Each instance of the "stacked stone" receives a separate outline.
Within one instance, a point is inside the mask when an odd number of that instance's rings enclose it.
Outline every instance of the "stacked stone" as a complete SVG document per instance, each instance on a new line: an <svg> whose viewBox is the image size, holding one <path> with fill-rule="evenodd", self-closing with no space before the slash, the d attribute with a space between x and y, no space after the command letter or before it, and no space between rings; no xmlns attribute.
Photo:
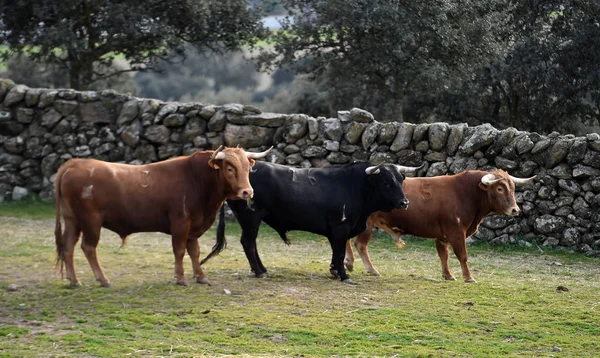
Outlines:
<svg viewBox="0 0 600 358"><path fill-rule="evenodd" d="M470 169L501 168L518 177L538 176L534 182L517 188L516 198L524 213L521 217L493 216L486 218L472 240L481 240L496 244L542 245L567 247L594 254L599 254L600 235L600 136L595 134L579 137L554 133L547 136L519 131L513 128L499 130L488 124L472 127L465 124L429 123L419 124L375 121L369 112L356 108L349 111L339 111L336 118L315 118L302 114L263 113L255 107L238 104L216 105L197 103L178 103L131 97L111 91L81 92L65 89L31 89L8 80L0 80L0 198L17 200L31 193L39 194L43 198L52 200L54 175L59 166L69 158L80 157L135 164L149 163L205 149L214 149L220 145L239 146L252 151L275 147L266 160L297 167L317 167L368 160L375 164L383 162L414 166L425 163L418 176L434 176L457 173Z"/></svg>

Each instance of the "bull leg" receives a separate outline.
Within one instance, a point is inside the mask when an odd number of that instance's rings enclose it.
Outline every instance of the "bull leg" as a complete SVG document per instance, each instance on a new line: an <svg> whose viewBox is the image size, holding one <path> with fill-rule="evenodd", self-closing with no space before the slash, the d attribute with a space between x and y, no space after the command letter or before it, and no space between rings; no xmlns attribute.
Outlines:
<svg viewBox="0 0 600 358"><path fill-rule="evenodd" d="M240 222L242 229L241 243L250 266L252 271L258 279L259 278L266 277L267 271L260 260L257 250L256 240L259 230L260 220L257 222Z"/></svg>
<svg viewBox="0 0 600 358"><path fill-rule="evenodd" d="M355 246L365 267L366 271L370 273L373 276L380 276L380 274L373 265L370 259L368 251L368 244L372 237L372 225L362 233L357 236L354 242L354 246Z"/></svg>
<svg viewBox="0 0 600 358"><path fill-rule="evenodd" d="M171 226L172 246L175 259L175 272L174 270L177 285L187 286L187 282L184 273L183 263L183 259L185 255L189 229L189 225L186 221L181 221L171 220Z"/></svg>
<svg viewBox="0 0 600 358"><path fill-rule="evenodd" d="M74 255L75 247L81 235L81 229L75 219L64 217L65 225L65 229L62 235L62 240L64 247L63 259L64 261L66 272L66 277L70 282L70 286L80 286L81 284L77 278L74 266Z"/></svg>
<svg viewBox="0 0 600 358"><path fill-rule="evenodd" d="M333 276L335 278L339 277L342 282L350 284L355 284L355 282L349 278L345 270L344 263L344 257L347 239L332 237L328 237L330 244L332 248L332 261L330 265L330 272Z"/></svg>
<svg viewBox="0 0 600 358"><path fill-rule="evenodd" d="M210 284L209 280L203 272L202 268L201 268L199 259L200 253L200 249L198 241L198 238L188 238L187 243L187 252L191 259L194 273L194 277L197 283L206 284Z"/></svg>
<svg viewBox="0 0 600 358"><path fill-rule="evenodd" d="M441 262L442 271L442 275L445 280L457 280L451 273L449 269L448 262L449 253L447 244L442 243L439 239L435 239L436 248Z"/></svg>
<svg viewBox="0 0 600 358"><path fill-rule="evenodd" d="M355 258L354 255L351 243L351 240L346 241L345 261L344 262L347 270L351 272L353 271Z"/></svg>
<svg viewBox="0 0 600 358"><path fill-rule="evenodd" d="M96 220L90 220L90 222L86 223L83 229L83 238L81 247L89 263L97 281L99 281L102 287L110 287L110 283L108 279L104 274L97 256L97 246L99 241L101 228L100 219Z"/></svg>
<svg viewBox="0 0 600 358"><path fill-rule="evenodd" d="M463 235L461 239L456 240L456 244L452 246L455 254L460 263L463 275L464 281L468 283L477 282L471 275L468 265L468 256L466 246L466 237Z"/></svg>

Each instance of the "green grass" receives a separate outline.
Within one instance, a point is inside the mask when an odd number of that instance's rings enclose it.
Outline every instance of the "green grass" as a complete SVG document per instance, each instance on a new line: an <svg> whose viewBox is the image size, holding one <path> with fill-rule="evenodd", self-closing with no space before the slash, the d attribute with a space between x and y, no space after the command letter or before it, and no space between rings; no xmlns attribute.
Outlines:
<svg viewBox="0 0 600 358"><path fill-rule="evenodd" d="M270 278L258 279L251 276L239 240L240 228L234 223L227 224L228 248L204 266L213 286L192 284L187 287L175 286L173 277L173 258L169 237L161 234L132 234L127 248L119 250L120 238L109 231L103 231L99 247L99 258L113 286L107 289L98 286L81 251L77 249L75 266L83 287L71 288L53 271L55 259L53 205L37 202L0 205L0 356L28 357L41 356L194 356L209 355L290 356L457 356L590 357L599 355L600 260L579 255L477 245L469 248L471 266L477 284L441 281L439 262L432 240L408 239L406 249L400 251L385 234L376 234L370 246L372 260L383 276L369 277L358 260L351 276L359 285L345 285L329 278L330 246L323 237L299 232L289 233L293 244L289 247L270 229L263 227L258 242L263 261L270 273ZM199 239L204 256L214 243L214 229ZM461 270L454 256L450 267L457 276ZM7 286L14 283L20 288L10 293ZM186 275L191 273L191 264L185 259ZM566 286L569 292L557 292L558 285Z"/></svg>

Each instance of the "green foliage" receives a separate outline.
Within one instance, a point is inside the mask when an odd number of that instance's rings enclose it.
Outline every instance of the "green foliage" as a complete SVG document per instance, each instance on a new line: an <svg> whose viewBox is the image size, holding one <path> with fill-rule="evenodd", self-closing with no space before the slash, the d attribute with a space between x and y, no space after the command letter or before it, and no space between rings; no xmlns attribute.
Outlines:
<svg viewBox="0 0 600 358"><path fill-rule="evenodd" d="M144 71L153 69L158 60L176 61L182 58L187 44L217 52L238 48L243 44L251 43L262 36L263 30L258 11L250 8L245 0L203 1L192 1L180 0L172 1L152 0L143 2L130 0L116 2L107 0L93 1L66 0L60 2L12 0L0 1L0 38L2 43L9 46L11 51L1 54L6 61L13 53L25 53L36 62L57 65L68 73L71 87L80 90L86 89L94 82L125 71ZM118 56L127 60L129 68L108 73L97 73L97 67L109 69Z"/></svg>
<svg viewBox="0 0 600 358"><path fill-rule="evenodd" d="M358 265L351 275L358 285L350 286L329 278L330 246L323 237L299 232L291 232L292 246L285 245L276 232L263 226L258 241L263 261L270 270L270 278L264 279L251 278L239 239L239 226L227 223L229 247L204 268L213 286L192 284L187 287L176 286L172 280L173 258L170 240L166 235L150 233L132 235L126 248L118 250L121 242L117 235L103 230L98 255L114 286L108 289L99 287L81 250L75 252L75 265L83 283L83 287L71 288L53 272L55 254L52 219L33 220L19 213L0 216L0 353L12 356L193 356L240 355L263 356L490 356L593 356L597 350L597 337L600 332L595 310L598 288L599 260L578 255L512 249L502 250L481 245L470 248L470 263L479 282L474 284L441 281L436 250L431 240L410 239L405 250L398 250L386 234L376 234L370 245L371 256L383 276L371 277ZM205 251L213 244L215 232L211 229L199 241ZM6 290L11 282L20 286L13 293ZM556 291L558 285L567 287L569 291ZM451 264L454 269L460 269L454 257ZM554 346L563 351L556 354ZM191 270L186 260L187 274Z"/></svg>

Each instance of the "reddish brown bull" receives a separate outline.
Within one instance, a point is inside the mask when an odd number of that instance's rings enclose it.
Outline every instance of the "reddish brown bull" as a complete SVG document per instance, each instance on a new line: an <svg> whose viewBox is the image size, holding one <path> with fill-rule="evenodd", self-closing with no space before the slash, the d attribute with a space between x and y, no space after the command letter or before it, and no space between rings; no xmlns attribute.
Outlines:
<svg viewBox="0 0 600 358"><path fill-rule="evenodd" d="M368 272L379 277L379 272L373 267L368 252L368 243L371 239L372 231L374 225L388 232L400 248L405 245L399 236L408 235L435 239L436 248L441 261L443 277L447 280L455 280L448 267L448 245L450 245L460 263L465 282L475 282L468 268L467 259L466 238L476 232L483 218L489 214L502 214L516 216L521 212L514 199L515 184L525 184L534 178L521 179L513 177L504 171L497 169L492 172L478 171L468 171L454 175L422 178L407 178L404 183L404 192L410 203L407 210L397 209L390 212L376 212L369 217L367 229L356 237L354 244ZM350 271L354 265L354 256L349 239L346 246L346 266Z"/></svg>
<svg viewBox="0 0 600 358"><path fill-rule="evenodd" d="M118 234L124 242L129 234L140 232L162 232L171 235L175 262L175 276L177 284L186 285L182 260L187 250L192 262L194 276L197 283L209 283L198 262L200 253L198 239L214 222L218 210L226 199L250 199L254 195L249 180L249 170L254 164L254 159L266 156L268 151L260 153L248 153L238 147L213 151L205 151L156 163L144 165L131 165L105 162L92 159L71 159L59 168L55 180L56 200L56 220L55 235L57 250L57 268L66 267L66 276L72 285L80 285L74 269L73 255L75 245L83 233L81 247L98 281L105 287L110 286L109 280L104 274L96 254L101 228L104 227ZM61 230L61 215L65 223L65 231Z"/></svg>

